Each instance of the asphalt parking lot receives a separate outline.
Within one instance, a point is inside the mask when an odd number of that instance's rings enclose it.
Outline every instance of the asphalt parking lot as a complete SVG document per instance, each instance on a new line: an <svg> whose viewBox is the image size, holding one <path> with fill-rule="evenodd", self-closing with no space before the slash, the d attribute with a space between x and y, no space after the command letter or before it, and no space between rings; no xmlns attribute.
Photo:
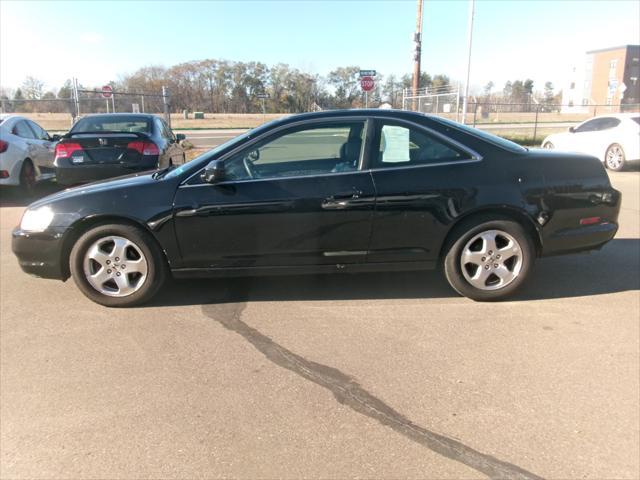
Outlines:
<svg viewBox="0 0 640 480"><path fill-rule="evenodd" d="M624 193L618 236L598 253L541 259L527 288L511 302L481 304L456 296L437 272L347 276L285 277L181 282L169 284L153 305L129 310L106 309L87 300L72 284L32 278L21 272L10 250L10 230L18 223L26 201L15 195L0 195L0 478L487 478L640 478L640 331L640 171L611 174L613 185Z"/></svg>

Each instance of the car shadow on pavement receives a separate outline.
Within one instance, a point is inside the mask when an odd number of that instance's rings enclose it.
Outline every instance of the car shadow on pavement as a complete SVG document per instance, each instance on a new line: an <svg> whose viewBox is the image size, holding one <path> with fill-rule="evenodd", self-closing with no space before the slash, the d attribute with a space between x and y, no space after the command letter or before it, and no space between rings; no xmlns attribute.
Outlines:
<svg viewBox="0 0 640 480"><path fill-rule="evenodd" d="M62 190L66 188L52 181L38 183L32 193L25 193L18 187L0 187L0 207L26 207L31 203L44 197Z"/></svg>
<svg viewBox="0 0 640 480"><path fill-rule="evenodd" d="M230 278L170 281L159 295L148 306L168 306L242 302L247 301L327 301L429 298L449 298L458 296L448 285L439 271L421 272L394 272L362 274L334 274L299 276L265 276L246 278ZM623 239L613 239L602 250L588 254L580 254L539 259L529 280L520 292L510 299L514 301L525 301L597 295L640 290L640 239Z"/></svg>

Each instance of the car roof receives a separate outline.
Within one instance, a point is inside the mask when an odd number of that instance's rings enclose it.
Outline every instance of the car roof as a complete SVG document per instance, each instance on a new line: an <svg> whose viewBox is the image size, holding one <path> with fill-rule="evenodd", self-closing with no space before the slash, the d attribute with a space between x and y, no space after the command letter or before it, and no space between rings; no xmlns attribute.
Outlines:
<svg viewBox="0 0 640 480"><path fill-rule="evenodd" d="M605 114L599 115L592 118L613 118L626 119L640 116L640 112L626 112L624 113L619 113Z"/></svg>
<svg viewBox="0 0 640 480"><path fill-rule="evenodd" d="M298 119L327 118L346 116L381 116L395 118L417 117L422 118L435 116L411 111L395 109L378 109L371 108L367 109L345 109L325 110L313 112L302 113L285 117L285 120L293 118Z"/></svg>
<svg viewBox="0 0 640 480"><path fill-rule="evenodd" d="M378 109L370 108L368 109L344 109L326 110L314 112L309 112L290 115L280 118L269 123L271 126L279 124L284 125L301 121L320 119L330 119L340 117L362 117L373 116L394 119L400 119L418 121L423 121L426 119L439 123L439 117L435 115L396 109Z"/></svg>
<svg viewBox="0 0 640 480"><path fill-rule="evenodd" d="M3 128L11 128L17 123L21 120L26 120L26 117L20 115L12 114L0 114L0 126Z"/></svg>
<svg viewBox="0 0 640 480"><path fill-rule="evenodd" d="M141 113L133 113L122 112L118 113L102 113L90 114L82 115L81 118L102 117L117 117L121 116L132 117L153 118L158 116L153 114Z"/></svg>

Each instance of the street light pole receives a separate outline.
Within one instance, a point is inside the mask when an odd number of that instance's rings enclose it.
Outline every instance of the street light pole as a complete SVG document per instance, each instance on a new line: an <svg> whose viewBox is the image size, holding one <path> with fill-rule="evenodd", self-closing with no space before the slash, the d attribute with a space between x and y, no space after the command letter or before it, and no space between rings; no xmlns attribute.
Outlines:
<svg viewBox="0 0 640 480"><path fill-rule="evenodd" d="M412 96L417 96L417 92L420 86L421 56L422 26L423 0L417 0L417 7L416 30L414 37L414 42L415 46L414 51L414 64L412 86L413 92ZM416 100L414 97L413 102L413 108L415 111L416 105Z"/></svg>
<svg viewBox="0 0 640 480"><path fill-rule="evenodd" d="M469 90L470 74L471 61L472 43L473 24L474 18L474 12L475 0L470 0L469 7L468 32L468 54L467 69L465 89L465 93L463 101L462 119L462 123L465 124L466 122L466 115L467 111Z"/></svg>

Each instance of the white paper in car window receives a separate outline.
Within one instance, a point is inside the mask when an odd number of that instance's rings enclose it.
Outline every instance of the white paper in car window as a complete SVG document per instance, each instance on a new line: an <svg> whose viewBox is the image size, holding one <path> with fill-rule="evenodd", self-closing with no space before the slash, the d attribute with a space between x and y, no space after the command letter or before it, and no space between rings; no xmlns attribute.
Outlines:
<svg viewBox="0 0 640 480"><path fill-rule="evenodd" d="M385 125L382 129L382 136L381 147L383 155L382 156L382 162L387 163L410 162L409 149L410 133L408 129L403 127Z"/></svg>

